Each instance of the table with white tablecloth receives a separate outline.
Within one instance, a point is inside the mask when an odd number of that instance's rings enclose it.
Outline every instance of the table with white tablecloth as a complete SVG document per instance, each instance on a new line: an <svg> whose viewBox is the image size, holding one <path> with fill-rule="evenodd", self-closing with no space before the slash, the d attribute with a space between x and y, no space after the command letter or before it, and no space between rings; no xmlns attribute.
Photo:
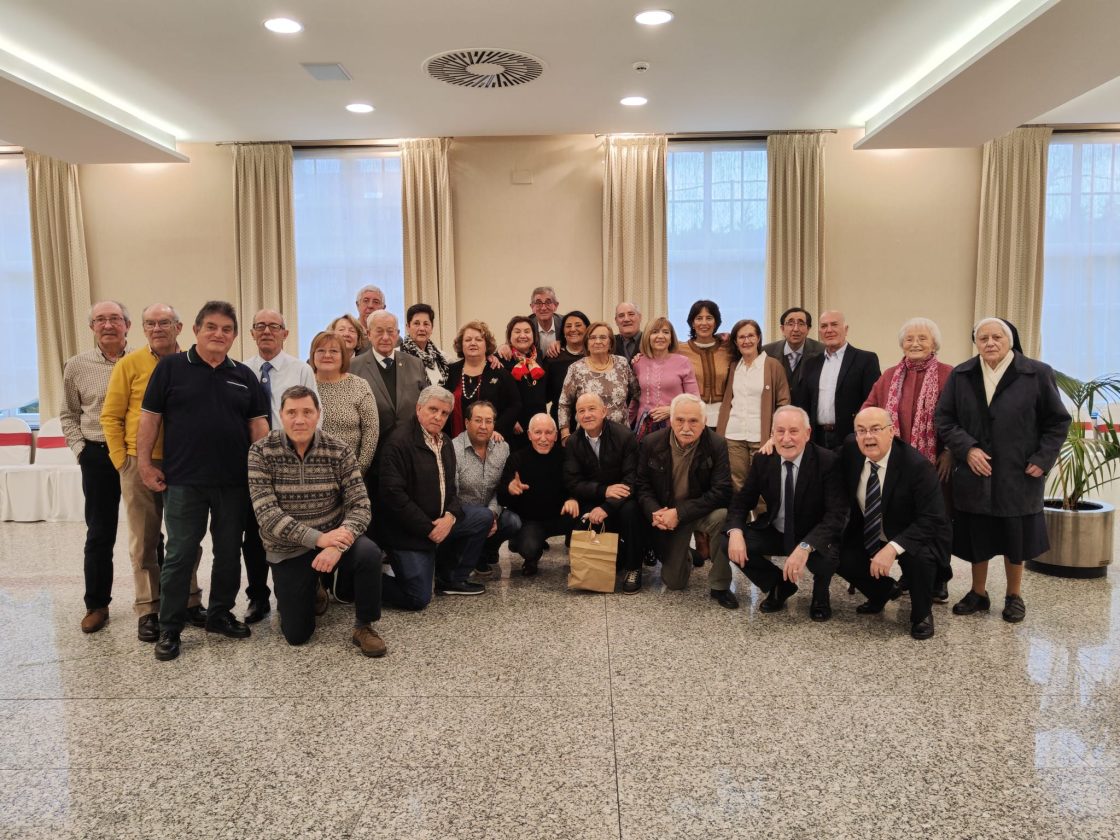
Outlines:
<svg viewBox="0 0 1120 840"><path fill-rule="evenodd" d="M37 521L58 522L84 522L84 503L80 467L73 464L47 465L32 464L30 465L0 466L0 521L33 522Z"/></svg>

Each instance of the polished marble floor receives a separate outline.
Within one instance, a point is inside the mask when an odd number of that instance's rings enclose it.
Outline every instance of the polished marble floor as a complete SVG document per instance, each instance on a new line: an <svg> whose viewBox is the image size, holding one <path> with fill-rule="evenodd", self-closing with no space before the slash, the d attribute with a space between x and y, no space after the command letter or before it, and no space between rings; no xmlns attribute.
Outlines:
<svg viewBox="0 0 1120 840"><path fill-rule="evenodd" d="M811 624L805 594L795 595L788 613L766 616L737 572L742 608L729 612L710 601L702 571L686 593L663 592L656 575L637 596L566 593L563 545L553 545L536 579L522 579L503 553L502 575L481 598L439 598L422 614L388 613L379 627L391 650L383 660L366 660L349 642L347 609L334 604L309 646L290 649L280 637L275 612L243 642L186 630L181 659L160 664L136 637L123 530L118 546L117 595L106 630L88 637L80 633L82 526L2 523L0 527L0 838L564 838L1120 838L1120 589L1111 578L1080 582L1027 575L1027 621L1015 627L1001 622L1002 572L993 575L991 615L959 618L936 606L936 638L919 644L906 635L905 601L872 618L855 615L858 599L834 582L832 622ZM954 601L967 589L962 563L949 590Z"/></svg>

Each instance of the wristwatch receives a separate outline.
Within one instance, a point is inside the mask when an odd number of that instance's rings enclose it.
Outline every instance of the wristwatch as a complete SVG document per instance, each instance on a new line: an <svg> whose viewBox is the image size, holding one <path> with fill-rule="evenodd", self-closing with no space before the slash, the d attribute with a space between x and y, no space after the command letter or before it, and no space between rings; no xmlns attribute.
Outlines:
<svg viewBox="0 0 1120 840"><path fill-rule="evenodd" d="M803 541L799 543L798 548L803 550L810 554L814 551L813 547L808 542Z"/></svg>

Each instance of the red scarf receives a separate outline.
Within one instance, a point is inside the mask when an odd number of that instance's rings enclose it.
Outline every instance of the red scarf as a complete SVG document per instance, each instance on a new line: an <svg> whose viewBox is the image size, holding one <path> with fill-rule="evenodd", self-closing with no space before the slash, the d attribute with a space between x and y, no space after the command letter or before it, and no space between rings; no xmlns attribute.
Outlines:
<svg viewBox="0 0 1120 840"><path fill-rule="evenodd" d="M900 429L898 410L902 395L905 378L910 371L916 375L924 373L924 378L916 401L909 444L920 452L932 463L936 463L936 431L934 427L934 413L939 395L939 370L935 352L922 362L914 362L905 357L896 368L892 378L887 399L886 409L889 413L896 429Z"/></svg>
<svg viewBox="0 0 1120 840"><path fill-rule="evenodd" d="M536 358L537 351L535 346L530 349L528 356L517 354L518 361L515 363L510 372L513 378L519 382L527 376L534 380L540 380L545 374L544 369L537 363Z"/></svg>

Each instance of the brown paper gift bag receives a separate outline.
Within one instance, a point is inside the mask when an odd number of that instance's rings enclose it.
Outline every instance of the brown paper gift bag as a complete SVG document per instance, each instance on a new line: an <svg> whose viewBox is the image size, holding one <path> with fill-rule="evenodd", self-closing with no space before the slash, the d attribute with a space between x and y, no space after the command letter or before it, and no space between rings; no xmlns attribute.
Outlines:
<svg viewBox="0 0 1120 840"><path fill-rule="evenodd" d="M618 549L618 534L594 530L589 526L587 531L573 531L569 550L570 568L567 588L609 593L615 591L616 561Z"/></svg>

